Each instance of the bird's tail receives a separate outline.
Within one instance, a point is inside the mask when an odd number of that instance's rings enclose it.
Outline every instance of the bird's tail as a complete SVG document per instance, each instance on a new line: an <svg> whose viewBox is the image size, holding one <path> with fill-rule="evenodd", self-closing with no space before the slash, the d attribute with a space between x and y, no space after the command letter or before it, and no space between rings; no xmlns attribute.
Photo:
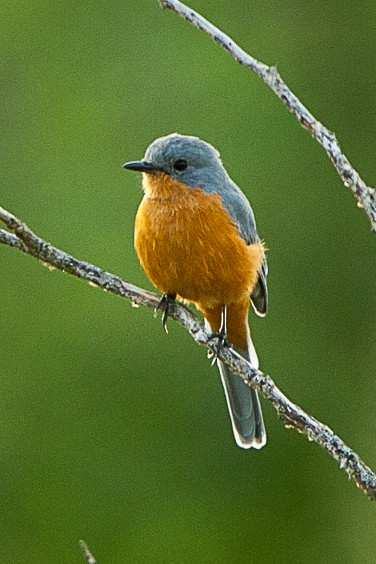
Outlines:
<svg viewBox="0 0 376 564"><path fill-rule="evenodd" d="M246 449L251 448L261 449L266 442L266 435L261 408L258 396L257 391L249 387L237 376L233 375L227 367L218 360L218 365L230 415L234 436L238 446ZM233 348L242 356L251 363L254 368L259 368L258 360L256 352L250 336L248 337L248 350L241 350L237 347Z"/></svg>

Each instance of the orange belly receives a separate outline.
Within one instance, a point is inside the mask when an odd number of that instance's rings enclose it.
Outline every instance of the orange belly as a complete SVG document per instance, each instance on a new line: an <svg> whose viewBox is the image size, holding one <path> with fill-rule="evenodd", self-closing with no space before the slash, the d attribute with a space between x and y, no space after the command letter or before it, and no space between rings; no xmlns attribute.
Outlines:
<svg viewBox="0 0 376 564"><path fill-rule="evenodd" d="M242 304L242 317L247 316L249 298L257 279L257 272L261 267L264 251L261 243L246 245L222 204L219 195L209 194L200 189L192 189L163 175L163 184L153 185L152 181L159 180L157 174L149 181L150 175L144 175L144 184L145 194L137 213L135 225L135 247L140 261L147 275L154 285L164 293L176 294L184 300L195 303L208 319L214 331L218 329L221 305Z"/></svg>

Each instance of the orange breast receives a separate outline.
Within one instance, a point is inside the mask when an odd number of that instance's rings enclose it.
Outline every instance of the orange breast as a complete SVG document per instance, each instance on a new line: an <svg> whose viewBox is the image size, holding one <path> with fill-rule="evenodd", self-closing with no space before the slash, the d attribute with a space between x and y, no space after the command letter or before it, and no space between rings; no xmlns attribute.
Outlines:
<svg viewBox="0 0 376 564"><path fill-rule="evenodd" d="M261 243L247 245L239 235L237 229L223 206L219 195L209 194L200 189L189 188L164 174L144 175L143 182L145 194L137 213L135 225L135 247L142 266L153 284L164 293L175 293L185 300L197 303L206 308L248 300L257 279L257 271L261 266L264 251Z"/></svg>

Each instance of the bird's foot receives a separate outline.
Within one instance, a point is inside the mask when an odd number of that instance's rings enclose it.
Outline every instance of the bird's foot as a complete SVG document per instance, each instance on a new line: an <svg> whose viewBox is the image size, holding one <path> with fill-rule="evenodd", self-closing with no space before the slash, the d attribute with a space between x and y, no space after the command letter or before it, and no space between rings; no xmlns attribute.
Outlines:
<svg viewBox="0 0 376 564"><path fill-rule="evenodd" d="M176 294L164 294L161 299L154 311L155 316L157 315L158 311L162 311L162 326L165 332L168 333L167 321L171 306L174 304L176 298Z"/></svg>
<svg viewBox="0 0 376 564"><path fill-rule="evenodd" d="M208 350L208 358L212 360L212 365L214 365L218 359L219 355L223 347L227 348L232 346L227 339L227 334L220 331L218 332L214 332L208 337L208 342L215 341L215 350Z"/></svg>
<svg viewBox="0 0 376 564"><path fill-rule="evenodd" d="M227 339L227 306L223 304L221 314L221 322L220 326L219 331L212 333L209 337L208 341L217 341L215 344L215 351L208 351L208 357L212 359L212 365L215 364L222 348L231 346Z"/></svg>

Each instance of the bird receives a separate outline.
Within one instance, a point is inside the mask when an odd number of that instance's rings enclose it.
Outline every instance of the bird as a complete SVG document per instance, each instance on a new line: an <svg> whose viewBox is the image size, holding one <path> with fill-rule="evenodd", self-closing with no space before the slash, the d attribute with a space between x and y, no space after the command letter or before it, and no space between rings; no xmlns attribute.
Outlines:
<svg viewBox="0 0 376 564"><path fill-rule="evenodd" d="M154 140L148 147L142 160L126 162L123 166L126 170L142 172L142 185L144 194L135 218L134 244L140 263L151 282L163 294L158 308L163 310L163 323L165 327L169 309L176 299L194 304L204 317L206 327L212 336L219 339L219 345L229 345L257 369L259 365L257 354L251 338L248 320L250 303L258 316L265 316L268 308L267 269L264 244L258 235L253 210L246 196L229 176L216 149L210 144L194 136L173 133ZM233 375L225 364L216 358L230 416L235 441L239 447L260 449L266 444L266 433L257 391L249 387L237 376Z"/></svg>

